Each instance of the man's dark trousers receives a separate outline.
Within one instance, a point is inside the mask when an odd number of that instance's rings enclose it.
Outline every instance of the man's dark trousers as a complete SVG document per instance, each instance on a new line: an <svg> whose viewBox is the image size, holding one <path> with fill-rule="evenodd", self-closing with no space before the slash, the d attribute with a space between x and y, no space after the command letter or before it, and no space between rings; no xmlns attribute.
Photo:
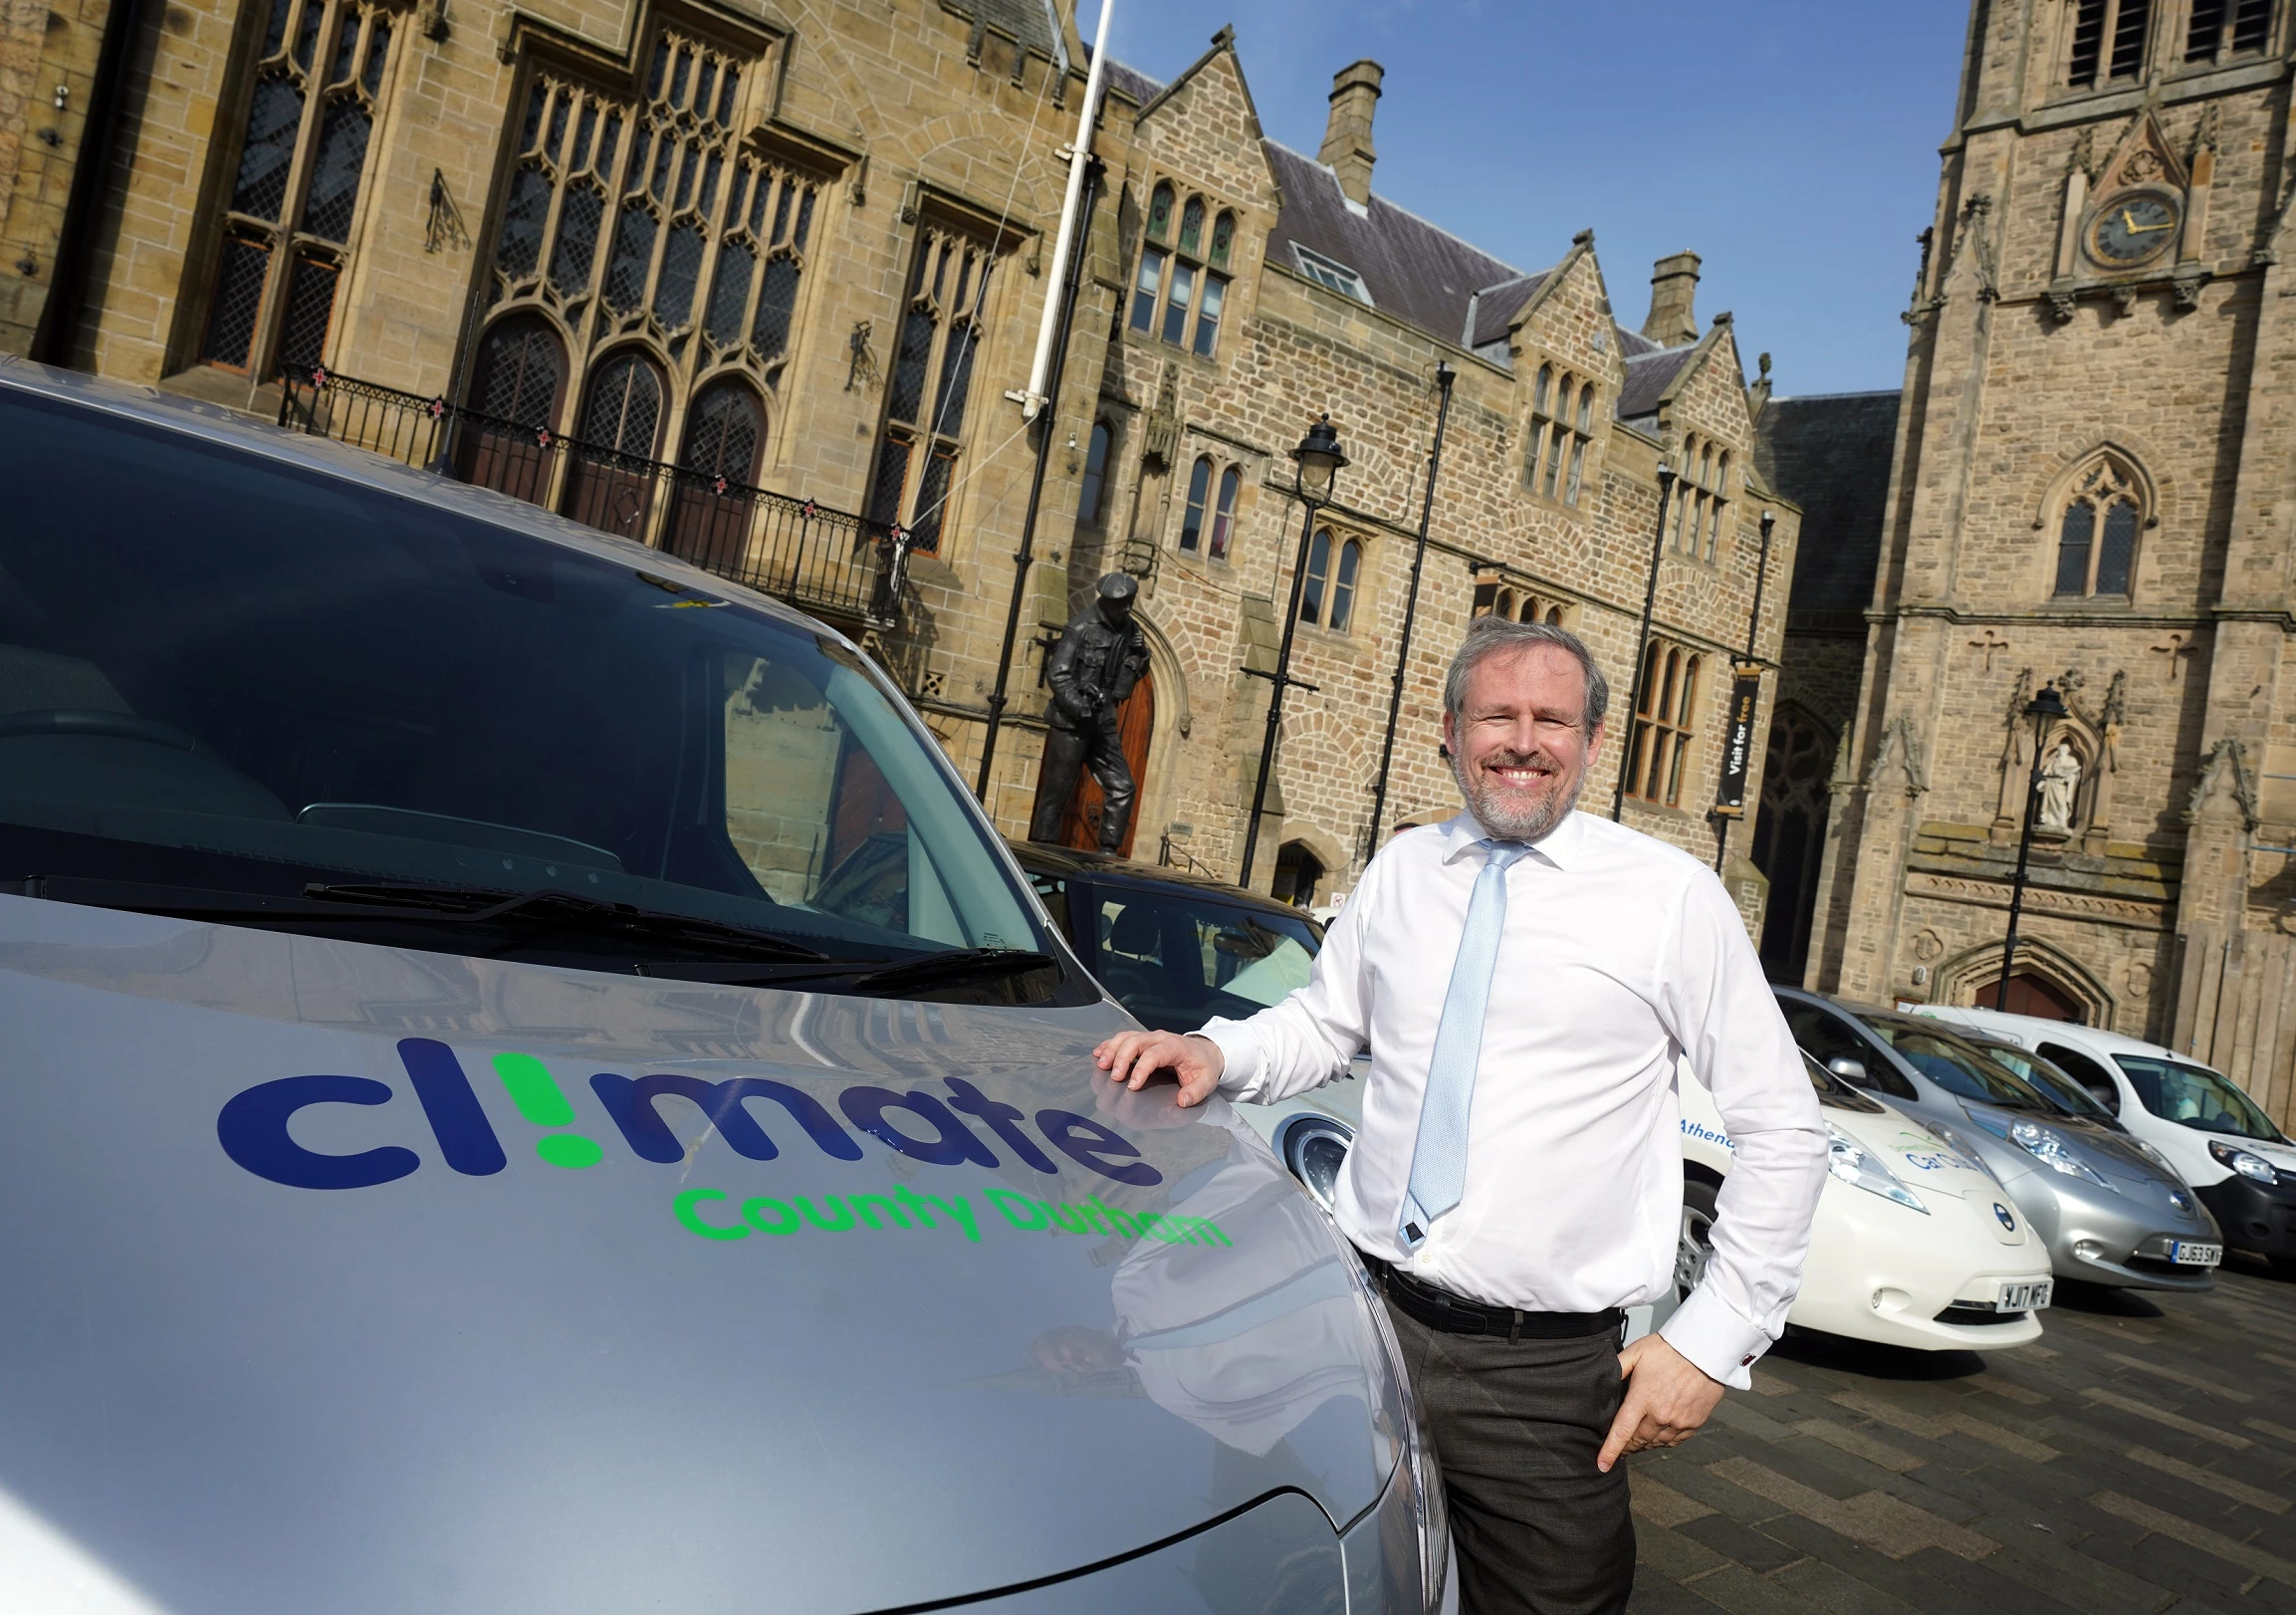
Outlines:
<svg viewBox="0 0 2296 1615"><path fill-rule="evenodd" d="M1065 714L1049 728L1040 769L1043 775L1078 779L1087 768L1102 788L1104 799L1099 833L1100 849L1112 853L1122 850L1137 789L1122 750L1116 712L1105 707L1081 728L1071 728ZM1041 793L1036 804L1029 838L1034 841L1056 842L1068 803Z"/></svg>
<svg viewBox="0 0 2296 1615"><path fill-rule="evenodd" d="M1634 1579L1635 1545L1625 1463L1602 1475L1595 1462L1624 1397L1615 1330L1576 1339L1542 1340L1455 1334L1429 1328L1390 1303L1388 1310L1444 1480L1458 1564L1463 1615L1617 1615L1626 1610Z"/></svg>

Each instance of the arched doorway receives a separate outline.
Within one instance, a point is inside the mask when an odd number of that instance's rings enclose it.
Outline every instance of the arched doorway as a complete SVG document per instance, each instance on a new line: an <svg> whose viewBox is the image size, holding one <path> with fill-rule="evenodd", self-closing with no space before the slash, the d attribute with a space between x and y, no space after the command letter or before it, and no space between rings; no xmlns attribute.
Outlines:
<svg viewBox="0 0 2296 1615"><path fill-rule="evenodd" d="M551 458L538 439L557 425L567 374L565 349L556 332L540 317L522 316L503 321L486 334L475 370L469 405L480 418L466 422L454 455L460 480L494 489L534 504L547 496Z"/></svg>
<svg viewBox="0 0 2296 1615"><path fill-rule="evenodd" d="M755 504L750 496L758 475L765 435L765 415L754 391L731 379L712 383L701 391L689 412L664 548L688 561L715 570L736 572L744 556Z"/></svg>
<svg viewBox="0 0 2296 1615"><path fill-rule="evenodd" d="M1119 705L1116 716L1122 753L1136 785L1135 808L1118 853L1130 858L1140 825L1139 802L1145 790L1146 768L1155 713L1152 670L1144 670L1130 695ZM1084 850L1097 850L1104 794L1087 770L1080 778L1063 818L1057 844Z"/></svg>
<svg viewBox="0 0 2296 1615"><path fill-rule="evenodd" d="M595 528L643 542L654 484L653 467L664 410L662 375L650 359L632 349L609 359L594 375L583 407L562 508L567 516Z"/></svg>
<svg viewBox="0 0 2296 1615"><path fill-rule="evenodd" d="M2084 1021L2083 1008L2055 984L2041 977L2019 970L2008 978L2005 1002L2002 997L2002 985L1998 978L1975 989L1973 1003L1976 1008L2003 1010L2007 1013L2078 1024Z"/></svg>
<svg viewBox="0 0 2296 1615"><path fill-rule="evenodd" d="M1327 873L1322 862L1305 842L1293 840L1282 844L1277 853L1270 894L1278 901L1304 908L1312 906L1318 888Z"/></svg>
<svg viewBox="0 0 2296 1615"><path fill-rule="evenodd" d="M1777 710L1769 729L1759 809L1753 836L1751 859L1771 883L1759 951L1767 975L1774 981L1799 985L1805 970L1830 801L1827 784L1834 737L1802 707L1785 704Z"/></svg>

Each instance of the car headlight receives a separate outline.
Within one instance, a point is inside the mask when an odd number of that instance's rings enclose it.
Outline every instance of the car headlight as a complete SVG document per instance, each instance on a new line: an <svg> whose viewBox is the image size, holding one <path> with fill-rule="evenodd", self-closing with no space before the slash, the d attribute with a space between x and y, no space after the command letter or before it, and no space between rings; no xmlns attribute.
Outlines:
<svg viewBox="0 0 2296 1615"><path fill-rule="evenodd" d="M2070 1146L2061 1134L2031 1121L2019 1120L2010 1125L2008 1132L2010 1140L2056 1172L2081 1179L2100 1187L2109 1187L2103 1177L2074 1154Z"/></svg>
<svg viewBox="0 0 2296 1615"><path fill-rule="evenodd" d="M2210 1141L2208 1148L2212 1157L2241 1176L2260 1183L2273 1184L2278 1181L2278 1173L2271 1163L2255 1153L2217 1141Z"/></svg>
<svg viewBox="0 0 2296 1615"><path fill-rule="evenodd" d="M1345 1124L1330 1118L1313 1114L1297 1117L1285 1129L1281 1138L1281 1153L1286 1166L1328 1214L1334 1210L1337 1178L1353 1138Z"/></svg>
<svg viewBox="0 0 2296 1615"><path fill-rule="evenodd" d="M1449 1556L1449 1520L1443 1482L1434 1448L1425 1431L1401 1348L1382 1298L1359 1262L1353 1265L1388 1359L1402 1412L1402 1452L1395 1483L1406 1487L1417 1537L1423 1585L1423 1607L1432 1612L1442 1606Z"/></svg>
<svg viewBox="0 0 2296 1615"><path fill-rule="evenodd" d="M1866 1148L1829 1125L1829 1172L1837 1179L1881 1196L1925 1215L1929 1213L1922 1201Z"/></svg>

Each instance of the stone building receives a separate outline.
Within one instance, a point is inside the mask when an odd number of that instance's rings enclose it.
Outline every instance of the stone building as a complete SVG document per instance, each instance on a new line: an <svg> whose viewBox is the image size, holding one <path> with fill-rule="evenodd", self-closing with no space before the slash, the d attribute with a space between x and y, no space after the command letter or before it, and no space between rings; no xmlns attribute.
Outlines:
<svg viewBox="0 0 2296 1615"><path fill-rule="evenodd" d="M1975 6L1937 208L1906 320L1912 332L1892 468L1879 493L1861 691L1828 783L1833 808L1806 947L1806 981L1863 998L1993 1002L2034 740L2024 707L2052 683L2073 713L2045 750L2058 786L2043 802L2010 1006L2083 1019L2185 1048L2224 1067L2286 1117L2296 1041L2296 623L2291 598L2296 344L2296 241L2289 236L2291 8L2265 0L2074 0L2066 5ZM1847 584L1825 607L1846 624Z"/></svg>
<svg viewBox="0 0 2296 1615"><path fill-rule="evenodd" d="M1028 569L1016 577L1038 438L1017 409L1042 313L1086 55L1067 8L1044 0L832 0L788 12L759 0L90 0L35 27L11 20L0 83L15 167L0 234L15 266L0 324L8 347L320 430L553 507L762 585L866 635L969 778L979 766L1015 588L1022 624L986 800L1017 834L1035 795L1045 647L1104 570L1138 576L1153 665L1123 716L1142 786L1133 852L1237 874L1275 654L1298 585L1291 688L1252 880L1304 901L1342 892L1376 840L1369 811L1406 609L1442 365L1455 380L1389 791L1388 825L1448 814L1458 798L1435 748L1442 668L1471 615L1495 609L1577 627L1614 673L1614 743L1586 801L1709 857L1731 660L1746 649L1763 512L1775 515L1755 660L1774 668L1799 517L1757 475L1751 408L1728 316L1696 316L1697 255L1662 260L1640 330L1619 323L1588 234L1527 273L1405 211L1371 189L1380 67L1359 61L1336 76L1328 133L1312 158L1265 139L1230 33L1168 86L1112 64L1095 150L1101 162ZM1293 578L1303 528L1288 450L1327 412L1350 458ZM1643 713L1626 716L1653 548L1658 572ZM1762 879L1741 857L1732 884L1756 924ZM1073 834L1091 834L1098 795L1088 783L1067 812ZM1660 466L1682 473L1659 535Z"/></svg>

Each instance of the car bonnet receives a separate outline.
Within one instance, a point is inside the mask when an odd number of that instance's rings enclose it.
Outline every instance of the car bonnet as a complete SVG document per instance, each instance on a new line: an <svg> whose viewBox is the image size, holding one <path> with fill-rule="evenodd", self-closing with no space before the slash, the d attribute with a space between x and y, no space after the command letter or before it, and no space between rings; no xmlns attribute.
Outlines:
<svg viewBox="0 0 2296 1615"><path fill-rule="evenodd" d="M1400 1408L1357 1269L1329 1226L1223 1101L1183 1113L1165 1089L1120 1096L1089 1069L1089 1047L1120 1024L1112 1008L1025 1011L748 990L529 967L0 897L1 1292L0 1517L29 1517L58 1562L100 1566L171 1615L275 1611L685 1609L869 1610L953 1597L1058 1574L1148 1546L1282 1489L1302 1493L1340 1523L1372 1505L1395 1461Z"/></svg>
<svg viewBox="0 0 2296 1615"><path fill-rule="evenodd" d="M1901 1181L1923 1193L1936 1192L1959 1199L1989 1202L2000 1195L1996 1180L1976 1159L1959 1151L1917 1119L1885 1104L1880 1114L1827 1106L1824 1119L1873 1153Z"/></svg>

